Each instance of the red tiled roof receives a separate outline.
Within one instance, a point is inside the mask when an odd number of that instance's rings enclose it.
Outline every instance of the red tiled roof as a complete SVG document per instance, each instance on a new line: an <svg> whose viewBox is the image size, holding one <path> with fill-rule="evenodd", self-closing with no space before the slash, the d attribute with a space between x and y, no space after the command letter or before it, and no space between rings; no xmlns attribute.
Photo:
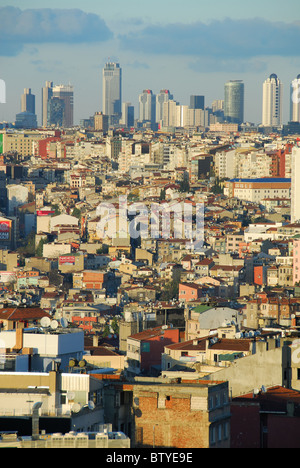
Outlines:
<svg viewBox="0 0 300 468"><path fill-rule="evenodd" d="M42 309L37 307L38 308L8 308L0 309L0 320L11 320L15 321L22 320L33 320L40 319L45 316L50 318L51 316L46 312Z"/></svg>

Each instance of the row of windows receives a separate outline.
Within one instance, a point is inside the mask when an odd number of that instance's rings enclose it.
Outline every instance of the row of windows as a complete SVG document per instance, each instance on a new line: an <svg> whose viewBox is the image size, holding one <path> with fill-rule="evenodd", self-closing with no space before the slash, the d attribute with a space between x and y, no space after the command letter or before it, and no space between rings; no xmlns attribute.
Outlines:
<svg viewBox="0 0 300 468"><path fill-rule="evenodd" d="M227 422L216 425L210 427L210 444L215 444L224 440L228 439L229 435L229 424L230 423Z"/></svg>

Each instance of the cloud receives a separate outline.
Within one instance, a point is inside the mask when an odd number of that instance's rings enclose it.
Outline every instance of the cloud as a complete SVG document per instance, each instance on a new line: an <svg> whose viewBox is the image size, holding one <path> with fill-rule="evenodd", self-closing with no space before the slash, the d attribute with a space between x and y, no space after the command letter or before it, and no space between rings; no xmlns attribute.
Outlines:
<svg viewBox="0 0 300 468"><path fill-rule="evenodd" d="M98 42L105 41L112 38L113 34L102 19L98 16L94 14L84 12L78 9L31 9L23 10L13 7L4 7L0 9L0 55L5 56L11 56L18 55L23 49L24 45L29 44L56 43L71 43Z"/></svg>
<svg viewBox="0 0 300 468"><path fill-rule="evenodd" d="M259 73L267 71L267 63L264 61L256 59L250 59L246 60L242 59L238 59L207 57L203 57L193 62L189 62L189 68L194 71L203 73L220 72L247 73Z"/></svg>
<svg viewBox="0 0 300 468"><path fill-rule="evenodd" d="M126 66L136 69L148 69L150 68L148 64L144 62L140 62L136 60L134 62L126 64L128 65Z"/></svg>
<svg viewBox="0 0 300 468"><path fill-rule="evenodd" d="M237 58L245 60L249 58L261 56L299 56L300 26L299 22L290 23L274 22L258 18L239 20L226 19L221 21L213 21L208 24L201 22L186 24L150 25L138 31L118 36L122 48L145 54L152 54L181 55L201 57L212 57L226 59L233 59Z"/></svg>

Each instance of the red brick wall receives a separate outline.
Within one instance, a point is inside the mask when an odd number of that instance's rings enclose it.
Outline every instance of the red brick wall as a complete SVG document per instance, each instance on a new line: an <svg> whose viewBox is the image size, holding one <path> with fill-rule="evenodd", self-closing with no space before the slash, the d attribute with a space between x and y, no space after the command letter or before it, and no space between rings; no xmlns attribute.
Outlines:
<svg viewBox="0 0 300 468"><path fill-rule="evenodd" d="M190 412L190 398L186 398L170 396L170 400L166 400L166 405L165 409L161 409L157 408L157 395L153 393L153 396L149 396L139 397L139 417L135 418L136 424L136 428L142 428L142 438L143 446L158 447L195 448L207 448L209 445L209 425L206 412L198 411Z"/></svg>

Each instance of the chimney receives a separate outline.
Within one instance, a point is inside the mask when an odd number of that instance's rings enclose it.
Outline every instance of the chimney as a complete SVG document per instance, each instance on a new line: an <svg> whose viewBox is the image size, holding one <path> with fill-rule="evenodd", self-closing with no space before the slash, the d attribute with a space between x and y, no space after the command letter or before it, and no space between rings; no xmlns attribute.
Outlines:
<svg viewBox="0 0 300 468"><path fill-rule="evenodd" d="M20 351L23 347L23 328L19 328L17 329L16 330L16 343L14 347L13 348L14 351Z"/></svg>

